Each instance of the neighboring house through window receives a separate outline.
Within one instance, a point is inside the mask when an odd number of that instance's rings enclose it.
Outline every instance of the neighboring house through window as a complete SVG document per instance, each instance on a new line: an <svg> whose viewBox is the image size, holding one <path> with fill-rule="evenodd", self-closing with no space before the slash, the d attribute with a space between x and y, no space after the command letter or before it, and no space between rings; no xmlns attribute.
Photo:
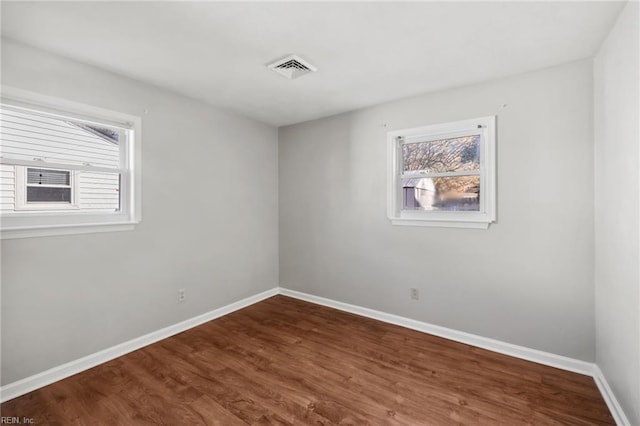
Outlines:
<svg viewBox="0 0 640 426"><path fill-rule="evenodd" d="M486 117L475 119L388 132L389 156L389 172L388 215L394 225L404 225L464 227L487 228L495 219L495 117Z"/></svg>
<svg viewBox="0 0 640 426"><path fill-rule="evenodd" d="M139 155L140 118L83 105L3 88L0 118L0 176L2 180L0 196L0 213L2 217L2 238L129 229L140 219Z"/></svg>

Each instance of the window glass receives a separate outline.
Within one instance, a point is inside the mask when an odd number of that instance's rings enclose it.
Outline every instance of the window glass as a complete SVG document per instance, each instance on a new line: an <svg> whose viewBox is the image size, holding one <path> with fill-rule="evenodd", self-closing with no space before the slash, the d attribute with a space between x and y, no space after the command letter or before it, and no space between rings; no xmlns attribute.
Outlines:
<svg viewBox="0 0 640 426"><path fill-rule="evenodd" d="M480 166L480 135L472 135L470 136L436 140L426 142L410 143L406 143L402 145L403 167L403 171L424 171L430 173L437 173L468 170L477 170Z"/></svg>
<svg viewBox="0 0 640 426"><path fill-rule="evenodd" d="M94 211L103 210L116 211L120 210L120 190L121 182L120 175L117 173L83 172L78 176L79 196L79 204L81 209L87 211Z"/></svg>
<svg viewBox="0 0 640 426"><path fill-rule="evenodd" d="M27 168L27 184L50 185L70 185L70 172L68 171L45 169Z"/></svg>
<svg viewBox="0 0 640 426"><path fill-rule="evenodd" d="M71 203L71 188L57 187L51 187L29 186L27 189L27 203Z"/></svg>
<svg viewBox="0 0 640 426"><path fill-rule="evenodd" d="M445 177L431 178L413 178L403 179L402 183L403 191L403 209L408 210L451 211L480 211L480 176L475 175L473 176Z"/></svg>
<svg viewBox="0 0 640 426"><path fill-rule="evenodd" d="M24 173L23 163L53 164L74 169L76 179L72 179L72 171L41 167L26 167L26 179L17 178L12 187L7 187L4 195L16 198L17 202L0 204L1 213L19 212L24 209L36 211L40 202L43 210L50 212L57 206L69 214L69 206L62 205L73 203L75 212L90 211L120 211L121 173L117 170L123 168L121 154L123 130L118 128L82 122L23 109L16 109L3 106L0 122L0 129L2 133L2 154L5 169L13 167L14 173ZM26 199L20 203L19 193L26 190ZM113 169L114 173L104 172Z"/></svg>
<svg viewBox="0 0 640 426"><path fill-rule="evenodd" d="M96 167L115 168L120 168L120 129L95 126L69 119L21 109L16 109L3 105L0 116L0 128L2 132L2 158L23 161L40 161L51 163L77 165L87 165Z"/></svg>

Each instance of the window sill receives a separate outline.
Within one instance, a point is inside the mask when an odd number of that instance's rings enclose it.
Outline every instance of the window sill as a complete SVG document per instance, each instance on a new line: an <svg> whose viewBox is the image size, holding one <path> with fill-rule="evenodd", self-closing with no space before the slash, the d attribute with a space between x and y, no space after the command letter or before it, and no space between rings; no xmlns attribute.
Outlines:
<svg viewBox="0 0 640 426"><path fill-rule="evenodd" d="M392 225L411 226L436 227L449 228L485 229L489 229L490 222L464 221L449 221L437 220L415 219L393 218L391 221Z"/></svg>
<svg viewBox="0 0 640 426"><path fill-rule="evenodd" d="M87 224L69 224L53 226L38 226L24 227L4 229L0 231L0 239L13 239L37 237L57 236L68 235L96 233L106 232L129 231L134 230L135 226L138 222L121 222L119 223Z"/></svg>

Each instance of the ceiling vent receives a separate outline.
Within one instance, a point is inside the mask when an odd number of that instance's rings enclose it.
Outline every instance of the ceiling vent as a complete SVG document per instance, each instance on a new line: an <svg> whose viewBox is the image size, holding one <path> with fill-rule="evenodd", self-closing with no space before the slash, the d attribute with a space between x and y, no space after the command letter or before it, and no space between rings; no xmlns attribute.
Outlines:
<svg viewBox="0 0 640 426"><path fill-rule="evenodd" d="M294 79L306 74L317 71L317 68L312 65L298 56L296 55L290 55L267 65L267 67L285 77L289 79Z"/></svg>

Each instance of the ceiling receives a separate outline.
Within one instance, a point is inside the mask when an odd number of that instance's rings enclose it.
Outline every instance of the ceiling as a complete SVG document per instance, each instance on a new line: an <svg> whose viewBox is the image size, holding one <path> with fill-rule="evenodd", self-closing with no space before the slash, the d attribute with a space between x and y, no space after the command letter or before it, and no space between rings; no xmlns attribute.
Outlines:
<svg viewBox="0 0 640 426"><path fill-rule="evenodd" d="M2 36L169 89L277 126L301 122L409 96L511 75L592 56L612 26L624 3L618 2L481 2L53 2L12 2L2 1ZM317 66L318 71L289 81L265 67L268 62L294 52Z"/></svg>

